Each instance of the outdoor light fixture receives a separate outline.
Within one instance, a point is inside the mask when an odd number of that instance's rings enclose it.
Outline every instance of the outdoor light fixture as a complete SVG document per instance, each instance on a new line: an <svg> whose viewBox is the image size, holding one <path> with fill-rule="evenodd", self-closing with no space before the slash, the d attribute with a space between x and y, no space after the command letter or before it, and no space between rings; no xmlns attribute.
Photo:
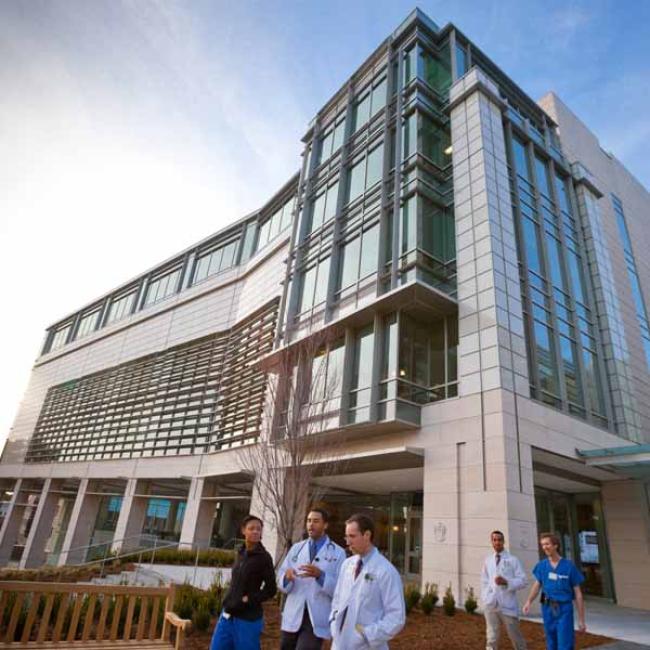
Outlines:
<svg viewBox="0 0 650 650"><path fill-rule="evenodd" d="M445 149L444 152L445 155L451 155L453 151L453 147L451 145Z"/></svg>

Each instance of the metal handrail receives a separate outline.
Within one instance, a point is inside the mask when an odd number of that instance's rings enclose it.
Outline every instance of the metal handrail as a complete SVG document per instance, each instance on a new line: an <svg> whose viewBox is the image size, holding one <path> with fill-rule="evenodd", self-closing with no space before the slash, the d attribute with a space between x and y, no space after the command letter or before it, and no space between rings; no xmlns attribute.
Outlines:
<svg viewBox="0 0 650 650"><path fill-rule="evenodd" d="M150 538L152 542L158 538L154 535L150 535L145 533L133 535L120 539L101 542L71 548L65 552L70 555L83 551L84 553L84 558L87 557L88 552L90 549L111 546L118 542L122 544L128 540L136 539L141 540ZM59 558L63 551L56 552L48 553L48 559Z"/></svg>

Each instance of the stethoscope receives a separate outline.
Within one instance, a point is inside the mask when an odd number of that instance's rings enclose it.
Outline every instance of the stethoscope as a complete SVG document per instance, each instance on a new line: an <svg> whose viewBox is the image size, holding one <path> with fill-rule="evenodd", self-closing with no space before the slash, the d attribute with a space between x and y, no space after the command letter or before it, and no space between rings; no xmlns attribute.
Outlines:
<svg viewBox="0 0 650 650"><path fill-rule="evenodd" d="M303 541L303 542L292 557L291 560L293 563L297 562L300 555L310 540L308 539ZM330 539L325 546L326 552L331 549L331 551L335 551L335 545ZM314 559L315 563L321 561L317 555ZM325 558L331 561L336 558Z"/></svg>

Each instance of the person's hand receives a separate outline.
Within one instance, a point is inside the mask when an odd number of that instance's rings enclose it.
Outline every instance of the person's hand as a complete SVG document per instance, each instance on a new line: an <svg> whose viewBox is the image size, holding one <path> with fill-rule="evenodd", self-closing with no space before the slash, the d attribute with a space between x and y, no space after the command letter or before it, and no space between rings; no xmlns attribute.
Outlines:
<svg viewBox="0 0 650 650"><path fill-rule="evenodd" d="M242 598L242 602L244 603L248 603L249 600L247 595L244 595Z"/></svg>
<svg viewBox="0 0 650 650"><path fill-rule="evenodd" d="M322 572L318 567L312 564L304 564L299 567L299 570L302 576L307 577L319 578Z"/></svg>
<svg viewBox="0 0 650 650"><path fill-rule="evenodd" d="M523 614L528 615L530 610L530 604L531 603L527 602L523 605L522 610Z"/></svg>
<svg viewBox="0 0 650 650"><path fill-rule="evenodd" d="M508 585L508 581L502 576L496 576L495 579L495 583L498 585L506 586Z"/></svg>
<svg viewBox="0 0 650 650"><path fill-rule="evenodd" d="M295 580L296 576L296 574L293 568L288 568L285 573L285 579L290 582Z"/></svg>
<svg viewBox="0 0 650 650"><path fill-rule="evenodd" d="M355 626L355 630L361 635L363 636L364 634L364 629L362 625L357 623Z"/></svg>
<svg viewBox="0 0 650 650"><path fill-rule="evenodd" d="M578 626L578 631L581 632L586 632L586 625L585 621L579 621Z"/></svg>

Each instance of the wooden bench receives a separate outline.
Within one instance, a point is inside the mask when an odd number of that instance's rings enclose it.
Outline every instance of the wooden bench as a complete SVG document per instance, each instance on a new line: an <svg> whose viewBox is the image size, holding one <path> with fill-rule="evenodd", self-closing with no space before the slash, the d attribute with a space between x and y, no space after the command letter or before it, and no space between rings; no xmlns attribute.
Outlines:
<svg viewBox="0 0 650 650"><path fill-rule="evenodd" d="M175 594L174 586L164 587L148 587L67 583L6 582L0 582L0 645L42 649L55 647L106 650L113 648L146 648L150 650L170 650L172 628L176 630L175 649L180 650L186 630L192 622L180 618L172 612Z"/></svg>

